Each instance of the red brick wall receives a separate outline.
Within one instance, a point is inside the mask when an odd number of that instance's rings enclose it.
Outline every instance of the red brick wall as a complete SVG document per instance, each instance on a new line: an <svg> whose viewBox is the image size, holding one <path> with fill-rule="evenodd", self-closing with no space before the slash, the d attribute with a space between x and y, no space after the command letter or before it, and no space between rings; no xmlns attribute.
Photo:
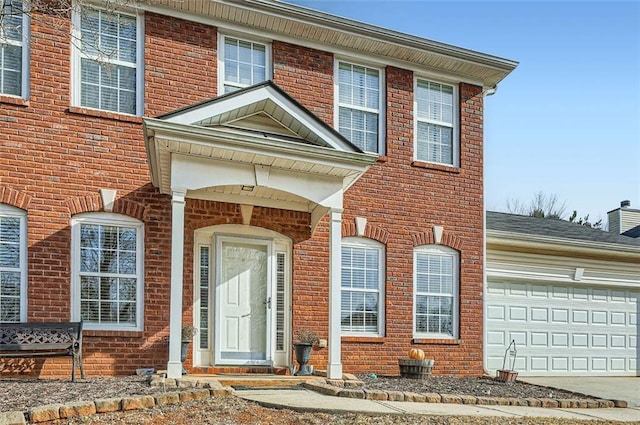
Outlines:
<svg viewBox="0 0 640 425"><path fill-rule="evenodd" d="M70 50L68 21L43 16L32 20L31 75L31 97L24 105L0 95L0 191L2 201L25 209L28 213L28 321L70 320L70 220L75 213L103 210L98 193L99 188L118 189L116 211L140 218L145 224L145 327L143 332L85 332L84 363L89 376L132 373L136 367L164 367L167 357L165 338L168 334L171 242L170 199L151 186L140 118L70 108ZM344 371L396 374L398 358L417 345L436 360L436 373L482 374L482 99L479 87L460 84L461 168L433 167L413 163L413 73L388 66L386 70L386 154L345 196L345 229L351 229L354 217L366 217L374 235L383 235L386 242L386 326L384 338L343 338ZM157 116L217 95L216 28L149 13L145 17L145 116ZM417 234L429 232L434 225L442 226L461 253L460 338L457 344L445 344L441 341L412 342L412 253ZM328 335L328 230L325 218L309 240L309 214L255 207L252 222L293 238L293 329L310 326L326 339ZM272 42L274 81L321 119L333 124L333 54L276 41ZM193 233L196 228L216 224L241 222L238 205L189 200L186 204L184 322L191 322ZM65 358L11 363L0 370L4 374L25 370L41 376L68 376L70 360ZM312 363L318 368L326 367L326 348L314 352ZM44 21L52 22L63 31L52 30Z"/></svg>

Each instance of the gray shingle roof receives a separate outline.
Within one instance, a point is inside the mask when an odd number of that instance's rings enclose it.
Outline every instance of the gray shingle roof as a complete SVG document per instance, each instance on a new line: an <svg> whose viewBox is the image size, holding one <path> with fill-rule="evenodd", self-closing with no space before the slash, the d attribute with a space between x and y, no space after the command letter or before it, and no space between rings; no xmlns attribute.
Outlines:
<svg viewBox="0 0 640 425"><path fill-rule="evenodd" d="M622 233L622 235L633 238L640 238L640 225L626 231Z"/></svg>
<svg viewBox="0 0 640 425"><path fill-rule="evenodd" d="M635 246L640 246L640 239L635 239L631 237L619 235L591 228L563 220L539 218L527 216L496 212L487 211L487 229L492 230L526 234L583 241L597 242Z"/></svg>

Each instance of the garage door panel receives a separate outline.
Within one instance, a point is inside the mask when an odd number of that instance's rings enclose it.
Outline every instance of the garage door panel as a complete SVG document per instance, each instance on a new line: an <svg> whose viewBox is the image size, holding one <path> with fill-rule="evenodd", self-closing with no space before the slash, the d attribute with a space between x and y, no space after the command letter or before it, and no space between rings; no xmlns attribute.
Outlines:
<svg viewBox="0 0 640 425"><path fill-rule="evenodd" d="M509 283L500 282L497 290L490 281L487 293L487 309L485 339L487 346L487 370L494 371L502 367L504 353L511 340L515 340L518 352L516 370L523 375L556 375L569 374L592 375L636 375L637 366L637 301L640 291L631 291L617 288L607 289L583 286L527 284L518 283L513 289Z"/></svg>

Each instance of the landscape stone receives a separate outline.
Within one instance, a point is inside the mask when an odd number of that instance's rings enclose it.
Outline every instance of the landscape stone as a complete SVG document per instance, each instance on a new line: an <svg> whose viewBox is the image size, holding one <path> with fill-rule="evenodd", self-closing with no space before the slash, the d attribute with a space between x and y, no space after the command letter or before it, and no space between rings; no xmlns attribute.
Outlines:
<svg viewBox="0 0 640 425"><path fill-rule="evenodd" d="M344 389L339 392L339 396L341 397L359 399L364 399L364 391L362 390L350 389Z"/></svg>
<svg viewBox="0 0 640 425"><path fill-rule="evenodd" d="M166 393L160 394L155 396L155 399L156 405L163 405L176 404L180 402L180 398L178 393L176 392L168 392L170 393Z"/></svg>
<svg viewBox="0 0 640 425"><path fill-rule="evenodd" d="M528 406L528 403L526 399L518 398L508 398L507 400L509 401L509 405L514 406Z"/></svg>
<svg viewBox="0 0 640 425"><path fill-rule="evenodd" d="M389 401L404 401L405 399L404 393L401 391L385 391L387 392L387 396Z"/></svg>
<svg viewBox="0 0 640 425"><path fill-rule="evenodd" d="M326 379L324 383L338 387L344 388L345 386L345 381L340 379Z"/></svg>
<svg viewBox="0 0 640 425"><path fill-rule="evenodd" d="M122 399L120 398L107 398L105 399L98 399L94 401L97 413L104 413L113 412L121 410L122 404L121 405Z"/></svg>
<svg viewBox="0 0 640 425"><path fill-rule="evenodd" d="M51 421L59 419L59 410L62 405L60 404L50 404L46 405L35 407L28 409L28 415L30 422L36 423L41 422Z"/></svg>
<svg viewBox="0 0 640 425"><path fill-rule="evenodd" d="M443 403L462 404L462 400L460 396L452 394L441 394L441 402Z"/></svg>
<svg viewBox="0 0 640 425"><path fill-rule="evenodd" d="M460 395L460 397L463 405L464 404L473 405L477 404L477 399L475 396L469 395Z"/></svg>
<svg viewBox="0 0 640 425"><path fill-rule="evenodd" d="M95 405L93 401L80 401L66 404L60 407L59 412L61 418L66 418L86 416L94 415L96 413L96 409Z"/></svg>
<svg viewBox="0 0 640 425"><path fill-rule="evenodd" d="M425 395L413 392L404 392L404 397L405 401L410 402L424 402L426 401L426 397Z"/></svg>
<svg viewBox="0 0 640 425"><path fill-rule="evenodd" d="M615 407L614 402L610 400L606 400L600 399L602 400L598 400L599 406L601 408L611 408Z"/></svg>
<svg viewBox="0 0 640 425"><path fill-rule="evenodd" d="M504 405L502 406L509 405L509 403L510 403L508 398L500 397L494 397L495 401L496 401L496 405Z"/></svg>
<svg viewBox="0 0 640 425"><path fill-rule="evenodd" d="M628 406L628 405L627 401L623 400L613 400L614 406L617 408L627 408Z"/></svg>
<svg viewBox="0 0 640 425"><path fill-rule="evenodd" d="M196 385L196 381L187 380L183 379L178 379L177 382L177 387L180 388L194 388Z"/></svg>
<svg viewBox="0 0 640 425"><path fill-rule="evenodd" d="M344 380L360 380L355 375L348 373L343 373L342 378Z"/></svg>
<svg viewBox="0 0 640 425"><path fill-rule="evenodd" d="M546 408L556 408L558 407L558 403L556 400L548 398L540 398L541 406L541 407Z"/></svg>
<svg viewBox="0 0 640 425"><path fill-rule="evenodd" d="M596 400L588 399L587 401L586 399L587 408L599 408L599 402Z"/></svg>
<svg viewBox="0 0 640 425"><path fill-rule="evenodd" d="M528 406L531 407L541 407L541 402L539 399L535 398L525 398L524 400L526 401Z"/></svg>
<svg viewBox="0 0 640 425"><path fill-rule="evenodd" d="M343 381L345 389L346 388L359 388L364 386L364 384L362 381L355 379L357 380L347 380Z"/></svg>
<svg viewBox="0 0 640 425"><path fill-rule="evenodd" d="M424 395L427 403L439 403L441 402L441 398L440 394L434 393L426 393L422 394Z"/></svg>
<svg viewBox="0 0 640 425"><path fill-rule="evenodd" d="M24 415L21 411L9 411L7 412L0 412L0 425L25 425L26 423Z"/></svg>
<svg viewBox="0 0 640 425"><path fill-rule="evenodd" d="M480 396L478 397L477 398L477 404L480 405L496 405L497 403L497 401L492 397L484 397Z"/></svg>
<svg viewBox="0 0 640 425"><path fill-rule="evenodd" d="M122 411L131 410L149 408L154 407L155 401L152 396L136 396L132 397L124 397L122 400Z"/></svg>
<svg viewBox="0 0 640 425"><path fill-rule="evenodd" d="M365 398L370 400L385 401L389 398L386 392L381 390L369 389L364 389L365 397Z"/></svg>

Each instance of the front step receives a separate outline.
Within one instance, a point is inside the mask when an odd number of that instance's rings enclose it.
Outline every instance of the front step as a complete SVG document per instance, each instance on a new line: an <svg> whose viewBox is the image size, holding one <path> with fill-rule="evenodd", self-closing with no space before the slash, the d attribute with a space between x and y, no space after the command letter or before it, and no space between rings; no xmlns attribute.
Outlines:
<svg viewBox="0 0 640 425"><path fill-rule="evenodd" d="M189 370L190 373L208 375L222 375L227 374L240 375L251 374L272 375L276 375L280 376L289 374L289 368L285 367L248 366L243 367L241 366L218 366L214 367L194 367Z"/></svg>
<svg viewBox="0 0 640 425"><path fill-rule="evenodd" d="M269 374L259 374L253 373L251 374L218 374L214 375L208 374L189 374L182 377L182 379L206 382L209 380L215 380L224 386L251 388L272 388L293 387L301 384L308 380L313 378L313 376L296 376L286 375L288 376Z"/></svg>

